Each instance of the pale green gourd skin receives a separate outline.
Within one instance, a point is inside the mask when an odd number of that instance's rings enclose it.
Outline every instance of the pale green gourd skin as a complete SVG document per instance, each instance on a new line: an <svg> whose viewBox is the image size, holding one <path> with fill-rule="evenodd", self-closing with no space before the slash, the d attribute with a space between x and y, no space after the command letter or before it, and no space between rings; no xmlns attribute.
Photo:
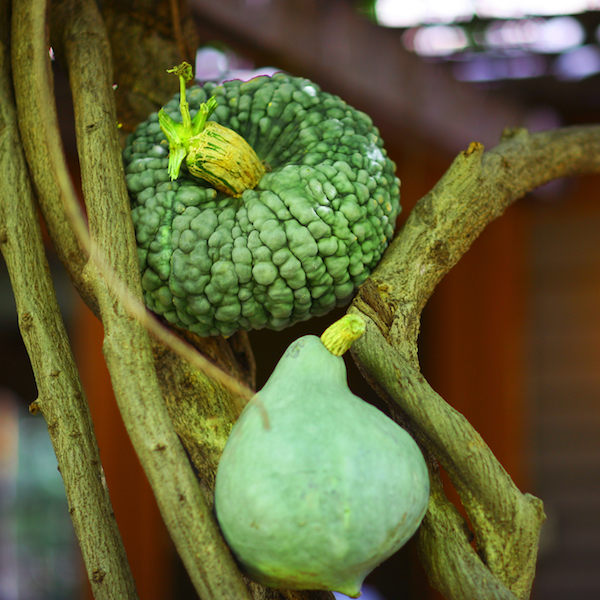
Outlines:
<svg viewBox="0 0 600 600"><path fill-rule="evenodd" d="M265 386L249 403L232 429L218 469L215 494L216 515L226 540L245 571L255 580L267 586L288 589L321 589L337 591L356 597L367 574L406 543L418 527L426 511L429 494L428 471L422 454L410 435L380 411L351 393L347 386L344 359L332 355L316 336L303 336L288 348Z"/></svg>

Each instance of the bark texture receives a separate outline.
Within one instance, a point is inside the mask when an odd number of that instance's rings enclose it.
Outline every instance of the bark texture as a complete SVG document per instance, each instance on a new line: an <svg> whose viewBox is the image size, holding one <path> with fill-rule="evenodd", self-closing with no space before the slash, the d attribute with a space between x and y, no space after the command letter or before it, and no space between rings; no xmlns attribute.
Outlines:
<svg viewBox="0 0 600 600"><path fill-rule="evenodd" d="M41 412L46 422L64 484L70 513L94 596L98 600L118 599L137 600L138 596L112 508L89 410L56 298L45 253L38 213L18 130L17 111L11 89L10 22L9 3L0 4L0 124L0 160L3 176L0 182L0 249L7 265L16 302L20 330L30 357L38 389L38 398L30 407L31 413ZM38 7L22 1L15 9L12 19L12 33L18 39L28 40L32 30L44 31L45 15ZM28 46L26 41L13 56L16 62L20 61Z"/></svg>

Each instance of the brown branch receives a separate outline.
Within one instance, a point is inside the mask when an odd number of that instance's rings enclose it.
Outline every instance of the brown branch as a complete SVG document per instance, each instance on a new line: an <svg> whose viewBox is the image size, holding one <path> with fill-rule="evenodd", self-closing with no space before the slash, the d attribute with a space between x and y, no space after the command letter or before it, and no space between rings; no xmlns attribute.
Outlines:
<svg viewBox="0 0 600 600"><path fill-rule="evenodd" d="M533 579L539 531L544 519L540 500L532 496L521 494L483 440L466 419L431 389L421 374L415 371L398 350L389 344L375 323L363 314L368 326L365 335L353 345L353 354L369 379L376 381L390 398L397 403L408 418L416 437L436 458L448 472L474 525L478 549L484 553L484 562L475 570L472 565L480 560L471 551L469 539L456 523L461 517L444 504L443 492L433 495L425 524L429 524L426 549L421 547L421 553L427 560L423 563L437 574L433 581L440 590L441 573L455 581L457 589L441 588L449 600L473 598L472 591L479 590L478 600L509 597L527 598ZM491 589L509 588L515 596L490 596ZM462 561L462 567L456 572L456 564ZM482 569L485 563L490 570ZM462 554L455 551L462 547ZM449 554L442 553L445 547Z"/></svg>
<svg viewBox="0 0 600 600"><path fill-rule="evenodd" d="M105 0L102 4L102 12L109 34L113 57L117 88L115 94L119 118L125 132L130 132L152 112L157 110L170 99L174 92L172 77L166 70L181 62L182 55L192 65L199 43L199 37L187 2L179 0L138 0L134 3L125 3L120 0ZM174 8L180 14L174 17Z"/></svg>
<svg viewBox="0 0 600 600"><path fill-rule="evenodd" d="M472 536L463 518L455 507L447 499L437 473L432 476L432 483L428 511L418 532L418 543L419 556L426 569L431 584L443 594L445 598L452 599L457 597L481 600L492 598L496 600L516 600L515 595L506 587L499 580L481 560L470 543Z"/></svg>
<svg viewBox="0 0 600 600"><path fill-rule="evenodd" d="M227 342L221 338L202 340L201 346L208 360L170 330L161 325L127 289L110 269L104 257L96 247L95 258L105 277L117 294L122 305L153 334L160 382L170 415L199 473L211 489L218 460L231 425L253 392L253 360L245 334L241 331ZM54 244L61 256L66 257L64 265L78 289L99 316L97 302L83 276L82 262L91 254L91 245L85 217L79 206L63 155L56 123L54 96L47 73L49 61L44 40L45 23L41 17L35 22L23 20L21 49L15 51L15 63L21 127L24 136L33 141L26 147L30 171L38 183L38 198ZM82 250L72 253L70 239L73 235ZM248 365L245 370L240 369L236 356L241 356ZM48 120L38 118L45 111L51 115ZM51 186L45 186L43 182L50 182L58 188L55 194ZM223 409L218 415L213 413L217 405ZM235 356L230 345L237 342ZM181 389L186 389L185 398L181 397Z"/></svg>
<svg viewBox="0 0 600 600"><path fill-rule="evenodd" d="M169 0L171 11L171 16L173 35L180 53L180 61L188 60L188 53L186 47L181 24L181 19L179 7L179 0Z"/></svg>
<svg viewBox="0 0 600 600"><path fill-rule="evenodd" d="M78 202L65 160L57 123L56 108L49 73L49 60L46 50L44 17L39 15L33 20L24 14L20 31L20 43L14 48L15 90L19 111L20 128L23 136L28 142L24 145L32 177L37 184L37 196L55 248L76 288L93 312L99 317L99 309L89 283L84 276L84 269L92 250L86 218ZM146 311L143 303L135 299L107 265L104 252L96 246L95 259L100 264L102 272L132 316L136 317L154 336L212 379L219 382L234 395L248 399L254 393L242 380L228 375L220 366L236 372L237 366L233 360L226 361L232 349L226 344L211 355L217 365L206 359L170 330L164 327ZM20 5L17 9L26 10L27 5ZM48 119L40 119L41 114L47 115Z"/></svg>
<svg viewBox="0 0 600 600"><path fill-rule="evenodd" d="M92 250L86 219L78 203L65 160L58 125L45 33L45 22L26 22L14 58L16 92L22 136L26 140L25 149L33 179L37 186L37 196L54 246L77 290L95 314L99 316L97 302L82 273ZM133 298L104 262L104 256L97 247L95 259L101 263L103 274L110 282L131 314L136 316L155 337L182 357L207 377L205 386L196 386L196 392L204 392L207 386L212 389L212 380L217 381L235 397L230 400L234 405L238 402L237 396L247 399L251 397L254 377L253 357L245 332L239 332L228 341L221 338L201 339L189 335L190 345L186 343L171 330L163 326L145 310L144 305ZM210 360L195 351L192 345L202 350ZM236 357L241 357L247 368L242 369ZM46 114L48 119L40 119L39 114Z"/></svg>
<svg viewBox="0 0 600 600"><path fill-rule="evenodd" d="M87 305L97 316L98 307L89 285L83 279L83 271L88 259L88 253L72 225L73 216L68 214L61 193L55 170L49 168L51 155L60 166L61 171L68 174L59 128L52 82L52 73L47 51L48 45L44 7L46 2L15 2L13 20L14 24L12 54L15 94L17 102L19 123L23 146L29 162L31 175L36 194L45 207L44 215L53 244L59 258L66 268L72 282ZM39 118L44 113L48 119ZM41 45L43 52L37 51Z"/></svg>
<svg viewBox="0 0 600 600"><path fill-rule="evenodd" d="M557 178L600 171L599 126L560 129L531 134L524 130L508 130L497 147L485 153L482 145L475 142L457 156L452 165L432 190L418 202L403 228L396 236L365 288L359 294L354 304L372 304L381 314L378 320L386 336L397 345L413 352L410 357L414 362L421 312L437 284L467 250L489 222L500 216L510 204L538 186ZM414 260L410 263L403 262L408 255Z"/></svg>
<svg viewBox="0 0 600 600"><path fill-rule="evenodd" d="M7 3L2 3L0 21L2 44L0 51L0 121L4 124L0 136L0 160L3 176L0 182L0 246L7 265L15 297L21 332L31 360L39 395L31 407L32 412L41 411L46 421L64 483L69 509L95 600L119 598L137 600L137 594L120 534L114 517L89 410L60 313L46 260L39 221L17 126L17 115L11 90L8 42L10 17ZM24 10L23 3L17 3L13 16L13 30L19 39L19 30L30 25L31 14Z"/></svg>
<svg viewBox="0 0 600 600"><path fill-rule="evenodd" d="M556 130L531 135L523 130L510 131L496 148L484 154L482 145L474 143L457 157L451 167L430 193L420 200L368 282L361 289L350 310L361 313L367 322L367 333L353 346L353 355L367 378L406 415L417 437L436 457L448 472L474 526L479 553L495 579L520 599L528 598L534 573L539 531L544 518L541 502L532 496L521 494L481 438L464 417L449 406L432 390L419 372L417 345L421 312L437 284L467 250L488 223L503 213L507 206L534 188L555 178L600 171L600 126L591 126ZM443 553L442 548L450 548L441 519L448 519L449 509L429 511L421 536L422 552L432 580L451 600L471 598L472 580L466 567L461 578L454 571L455 554ZM486 585L481 588L478 599L505 598L500 590ZM438 494L435 498L438 507L444 505Z"/></svg>

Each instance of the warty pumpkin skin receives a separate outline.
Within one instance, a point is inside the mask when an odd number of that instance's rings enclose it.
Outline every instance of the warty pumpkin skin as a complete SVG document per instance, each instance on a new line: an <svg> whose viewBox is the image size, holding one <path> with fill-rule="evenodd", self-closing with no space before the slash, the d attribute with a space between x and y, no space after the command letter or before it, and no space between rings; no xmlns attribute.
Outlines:
<svg viewBox="0 0 600 600"><path fill-rule="evenodd" d="M232 195L225 194L212 184L193 175L207 168L196 148L186 159L176 180L171 181L169 145L155 112L129 136L123 157L138 248L144 298L148 308L172 324L202 336L229 335L240 329L281 329L346 304L376 266L391 239L400 209L400 183L372 119L308 80L279 73L272 77L262 76L246 82L231 80L220 86L209 83L186 90L191 117L195 117L207 101L217 104L209 123L229 128L247 142L269 169L251 189L238 188L239 181L230 182ZM180 94L176 95L160 112L171 121L181 121Z"/></svg>
<svg viewBox="0 0 600 600"><path fill-rule="evenodd" d="M304 336L290 345L262 390L249 403L232 429L218 468L215 495L216 515L227 542L243 568L253 579L267 586L288 589L317 589L338 591L356 598L367 574L406 543L419 526L427 507L429 492L428 470L418 446L408 433L376 408L356 396L348 389L343 358L331 354L317 336Z"/></svg>

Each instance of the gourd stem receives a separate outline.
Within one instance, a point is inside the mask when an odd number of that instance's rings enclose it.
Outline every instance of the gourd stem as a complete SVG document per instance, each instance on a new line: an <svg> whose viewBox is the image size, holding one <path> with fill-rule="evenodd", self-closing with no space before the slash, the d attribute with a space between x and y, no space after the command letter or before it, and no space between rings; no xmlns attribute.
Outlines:
<svg viewBox="0 0 600 600"><path fill-rule="evenodd" d="M218 105L217 99L213 96L208 99L208 101L200 105L198 112L193 119L191 135L194 136L198 134L204 130L206 122Z"/></svg>
<svg viewBox="0 0 600 600"><path fill-rule="evenodd" d="M207 124L207 120L218 106L218 100L213 96L200 106L198 111L192 120L186 96L186 83L193 78L192 67L185 62L167 71L178 75L180 82L180 110L182 117L182 123L173 120L162 108L158 114L159 123L169 143L168 173L172 181L178 178L182 162L185 160L190 174L208 181L218 190L235 197L240 197L246 189L253 189L258 183L266 169L254 151L244 139L234 131L215 122Z"/></svg>
<svg viewBox="0 0 600 600"><path fill-rule="evenodd" d="M321 336L321 341L330 352L336 356L340 356L346 352L351 346L353 342L363 334L365 330L365 323L363 319L355 314L348 314L329 326Z"/></svg>
<svg viewBox="0 0 600 600"><path fill-rule="evenodd" d="M193 77L191 65L186 62L184 62L179 65L168 70L166 72L175 74L179 77L180 85L180 111L182 116L184 132L191 134L192 126L192 122L188 103L186 99L186 85Z"/></svg>

